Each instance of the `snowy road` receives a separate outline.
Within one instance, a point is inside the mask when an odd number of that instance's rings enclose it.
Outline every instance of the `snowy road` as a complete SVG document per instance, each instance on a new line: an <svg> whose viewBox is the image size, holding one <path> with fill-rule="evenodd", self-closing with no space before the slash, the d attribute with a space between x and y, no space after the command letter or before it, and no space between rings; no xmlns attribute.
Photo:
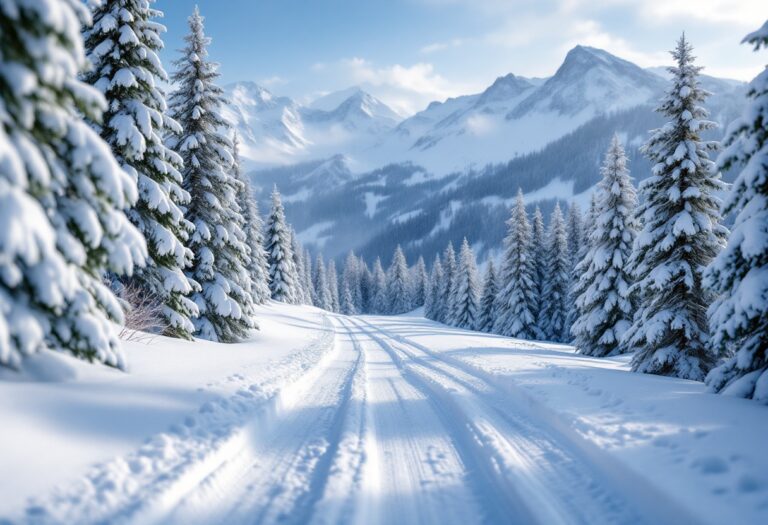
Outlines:
<svg viewBox="0 0 768 525"><path fill-rule="evenodd" d="M529 523L552 524L697 523L653 488L591 449L584 449L562 435L542 417L485 372L414 341L410 335L436 329L436 325L419 318L405 318L399 323L385 322L386 318L329 316L325 333L313 345L317 361L294 375L270 397L240 393L240 419L227 419L222 431L222 416L196 421L199 432L181 433L165 444L165 456L184 456L177 477L166 475L161 463L138 470L130 457L118 491L112 490L100 505L70 497L53 498L26 512L30 522L228 524L420 524ZM89 481L96 486L103 481L98 476ZM197 454L181 454L186 449L202 451ZM200 440L212 433L217 439Z"/></svg>

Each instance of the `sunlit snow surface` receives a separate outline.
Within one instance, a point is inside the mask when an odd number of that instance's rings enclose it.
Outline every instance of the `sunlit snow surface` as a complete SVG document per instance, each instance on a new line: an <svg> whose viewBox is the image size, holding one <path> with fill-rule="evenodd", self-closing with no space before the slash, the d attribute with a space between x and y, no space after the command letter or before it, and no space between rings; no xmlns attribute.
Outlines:
<svg viewBox="0 0 768 525"><path fill-rule="evenodd" d="M570 347L540 342L527 342L447 328L418 316L348 318L308 308L272 304L259 309L260 332L248 343L228 345L160 339L127 345L131 371L126 374L52 355L35 357L26 376L13 379L4 371L0 381L0 521L43 523L432 523L766 523L768 519L768 454L761 439L768 434L768 415L759 403L706 393L701 383L629 373L626 358L596 359L575 355Z"/></svg>

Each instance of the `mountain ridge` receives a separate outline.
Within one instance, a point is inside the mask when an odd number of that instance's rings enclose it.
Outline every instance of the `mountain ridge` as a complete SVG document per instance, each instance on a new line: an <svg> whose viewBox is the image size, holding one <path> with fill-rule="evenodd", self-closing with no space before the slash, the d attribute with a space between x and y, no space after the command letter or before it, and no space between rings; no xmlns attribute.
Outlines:
<svg viewBox="0 0 768 525"><path fill-rule="evenodd" d="M430 258L450 240L458 244L464 235L472 240L481 259L497 254L509 205L519 187L526 191L528 204L539 203L546 215L557 202L578 202L586 209L591 188L599 179L599 164L612 135L618 132L627 149L636 182L646 177L651 167L638 149L648 139L648 131L664 123L654 109L668 83L658 71L645 69L600 49L578 46L569 52L555 75L534 81L510 73L498 78L482 92L431 103L425 109L378 133L361 134L364 139L348 148L285 166L250 171L255 187L269 189L276 183L288 198L286 208L299 235L311 249L336 257L353 248L368 257L388 257L399 242L409 257L420 255ZM702 86L714 93L706 103L712 119L724 125L706 136L719 140L725 127L742 109L746 84L702 75ZM312 236L316 224L324 224L323 236Z"/></svg>

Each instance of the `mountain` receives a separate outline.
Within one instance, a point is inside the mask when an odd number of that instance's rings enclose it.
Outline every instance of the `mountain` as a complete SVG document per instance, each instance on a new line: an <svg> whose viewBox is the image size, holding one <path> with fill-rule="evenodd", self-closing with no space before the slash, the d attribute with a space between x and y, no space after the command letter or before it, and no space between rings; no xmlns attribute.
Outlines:
<svg viewBox="0 0 768 525"><path fill-rule="evenodd" d="M238 82L224 86L225 98L228 102L224 115L241 137L241 154L248 167L269 167L289 165L368 147L397 125L402 118L382 102L358 87L328 95L309 105L303 105L288 97L276 96L262 86L252 82Z"/></svg>
<svg viewBox="0 0 768 525"><path fill-rule="evenodd" d="M583 46L577 46L569 52L554 75L546 79L532 80L510 74L499 78L482 93L448 100L444 103L433 103L425 110L404 121L377 145L365 152L366 158L359 160L363 164L374 166L394 161L416 163L437 174L445 174L471 166L502 162L540 149L598 116L653 102L662 93L665 82L659 75L599 49Z"/></svg>
<svg viewBox="0 0 768 525"><path fill-rule="evenodd" d="M570 116L586 114L590 117L647 103L663 91L665 82L656 75L600 49L583 46L577 46L568 52L563 63L555 74L512 110L506 117L511 120L521 119L533 113L545 114L550 113Z"/></svg>
<svg viewBox="0 0 768 525"><path fill-rule="evenodd" d="M578 202L586 209L592 187L598 182L600 161L613 133L619 133L627 149L635 182L647 177L651 167L639 150L650 130L664 123L654 107L668 85L664 70L642 68L600 49L578 46L570 51L554 75L545 79L529 79L511 74L500 77L482 92L432 103L424 110L392 126L385 113L362 110L373 121L386 123L377 133L373 124L363 127L365 140L319 160L251 172L256 187L267 190L277 183L288 197L287 211L301 239L312 248L336 257L353 248L370 259L379 255L386 262L397 244L402 244L409 258L420 254L430 259L450 240L459 244L464 235L471 239L480 258L497 255L504 232L509 207L518 188L524 189L527 204L538 203L547 215L556 202ZM745 83L702 75L701 83L713 94L706 103L712 118L724 126L707 134L709 139L721 139L724 127L739 114L744 102ZM338 116L340 126L356 125L365 98L357 88L318 101L308 109ZM299 110L304 126L313 121L304 110ZM357 109L344 109L345 103Z"/></svg>
<svg viewBox="0 0 768 525"><path fill-rule="evenodd" d="M358 117L365 119L390 121L395 124L403 118L388 106L368 93L358 86L331 93L317 99L309 104L309 108L327 113L341 119Z"/></svg>
<svg viewBox="0 0 768 525"><path fill-rule="evenodd" d="M266 89L253 82L241 82L225 86L225 98L229 103L223 111L223 115L239 133L241 144L241 156L247 160L254 160L263 165L276 164L287 161L291 162L305 150L309 143L306 136L299 105L289 97L276 97Z"/></svg>

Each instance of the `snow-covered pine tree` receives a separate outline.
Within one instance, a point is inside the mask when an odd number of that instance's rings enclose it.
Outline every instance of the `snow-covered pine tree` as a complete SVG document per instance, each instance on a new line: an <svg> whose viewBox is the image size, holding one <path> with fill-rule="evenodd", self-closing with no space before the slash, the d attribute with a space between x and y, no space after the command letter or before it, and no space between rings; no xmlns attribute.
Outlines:
<svg viewBox="0 0 768 525"><path fill-rule="evenodd" d="M290 229L286 221L285 214L280 195L276 187L272 191L272 206L267 221L265 233L265 248L269 269L269 283L272 299L294 305L297 301L297 291L299 277L294 263ZM320 306L317 302L313 302L316 306Z"/></svg>
<svg viewBox="0 0 768 525"><path fill-rule="evenodd" d="M441 285L444 278L444 274L439 254L435 256L430 275L430 279L428 287L428 292L425 304L425 317L435 321L439 320L439 316L441 308Z"/></svg>
<svg viewBox="0 0 768 525"><path fill-rule="evenodd" d="M389 313L394 314L405 313L411 309L412 302L410 294L411 287L410 283L409 272L405 256L399 244L394 253L392 262L387 275L387 284L388 306Z"/></svg>
<svg viewBox="0 0 768 525"><path fill-rule="evenodd" d="M374 263L373 270L373 281L374 285L372 289L373 296L372 309L372 313L381 314L389 313L387 285L387 278L379 257L377 257Z"/></svg>
<svg viewBox="0 0 768 525"><path fill-rule="evenodd" d="M373 281L373 276L365 260L364 260L362 256L359 259L359 266L361 297L361 303L359 313L368 313L370 310L373 297L372 291L374 286Z"/></svg>
<svg viewBox="0 0 768 525"><path fill-rule="evenodd" d="M566 324L567 313L570 306L568 302L571 274L570 269L570 259L568 251L566 228L562 213L558 202L551 217L548 233L548 247L547 254L548 262L542 309L542 316L544 323L542 328L545 338L552 341L563 342L569 340L570 334L566 332L568 328Z"/></svg>
<svg viewBox="0 0 768 525"><path fill-rule="evenodd" d="M569 207L566 220L567 247L570 260L570 265L571 271L581 259L579 256L582 250L582 244L585 237L585 233L583 229L583 217L578 204L574 202Z"/></svg>
<svg viewBox="0 0 768 525"><path fill-rule="evenodd" d="M330 293L331 301L331 311L336 312L340 312L340 303L338 279L338 273L337 273L335 261L331 259L328 264L326 273L327 275L327 281Z"/></svg>
<svg viewBox="0 0 768 525"><path fill-rule="evenodd" d="M480 289L480 285L475 257L465 237L460 250L456 278L456 285L453 316L452 316L455 326L471 330L476 328L478 317Z"/></svg>
<svg viewBox="0 0 768 525"><path fill-rule="evenodd" d="M495 306L498 293L498 277L492 260L488 260L482 293L479 303L478 313L476 325L476 330L490 333L493 329L494 320L496 316L496 310Z"/></svg>
<svg viewBox="0 0 768 525"><path fill-rule="evenodd" d="M322 255L318 254L315 262L313 283L317 296L317 301L314 305L326 311L332 311L333 306L330 288L328 284L326 267Z"/></svg>
<svg viewBox="0 0 768 525"><path fill-rule="evenodd" d="M180 207L188 203L191 195L182 189L181 157L164 144L164 136L169 133L181 133L180 125L168 116L165 95L158 84L169 80L157 54L163 46L161 35L165 28L153 20L162 16L161 12L151 8L149 0L109 0L95 6L93 13L93 25L85 30L85 46L87 57L93 66L84 76L84 80L100 91L106 98L107 108L100 123L93 123L94 128L109 145L118 163L137 182L139 199L128 212L128 217L145 237L149 255L145 267L136 269L131 281L148 295L161 302L166 335L191 339L194 328L191 319L198 315L197 305L188 297L196 285L190 282L184 270L192 265L193 254L185 245L194 226L185 219Z"/></svg>
<svg viewBox="0 0 768 525"><path fill-rule="evenodd" d="M578 204L574 202L569 207L566 219L566 225L567 241L570 269L569 273L570 279L568 286L569 293L568 304L572 306L575 302L576 296L574 289L579 279L580 275L575 273L576 266L581 260L580 256L584 250L585 235L584 228L584 222L582 214ZM566 336L564 341L570 341L571 328L577 317L577 312L576 308L568 308L566 318L566 323L565 330Z"/></svg>
<svg viewBox="0 0 768 525"><path fill-rule="evenodd" d="M590 246L592 233L594 231L598 205L598 195L596 191L593 191L590 195L590 205L588 210L583 219L582 229L584 234L581 245L581 252L578 259L577 266L582 262Z"/></svg>
<svg viewBox="0 0 768 525"><path fill-rule="evenodd" d="M443 268L443 280L440 284L439 316L436 320L442 323L450 325L453 323L452 317L454 302L455 281L457 270L457 264L455 252L452 242L449 242L442 256L441 261Z"/></svg>
<svg viewBox="0 0 768 525"><path fill-rule="evenodd" d="M533 269L532 279L533 279L535 303L535 324L540 335L543 334L542 328L544 324L544 320L542 316L542 312L547 266L547 250L546 233L543 216L539 206L535 206L532 223L531 248L531 254Z"/></svg>
<svg viewBox="0 0 768 525"><path fill-rule="evenodd" d="M632 252L632 246L637 233L637 222L634 216L637 199L627 166L627 157L618 136L614 135L601 169L602 179L598 185L598 198L593 230L586 253L575 269L581 276L574 289L572 308L577 311L578 316L571 330L575 340L575 345L580 353L600 357L615 355L622 351L621 339L633 320L634 306L629 293L632 281L627 264Z"/></svg>
<svg viewBox="0 0 768 525"><path fill-rule="evenodd" d="M637 349L631 365L634 371L702 380L714 363L715 356L708 348L708 332L706 312L712 298L702 285L702 272L722 248L728 230L720 224L719 202L714 194L724 188L716 164L708 158L710 153L718 150L718 143L702 141L701 132L715 128L716 124L706 119L708 114L702 103L709 94L700 87L698 79L701 68L693 64L692 48L683 35L672 53L677 65L668 69L672 76L671 86L657 110L671 120L665 126L655 131L643 149L653 165L651 176L640 184L641 203L637 211L644 224L634 244L631 266L635 282L631 293L637 293L638 307L632 325L624 337L629 349Z"/></svg>
<svg viewBox="0 0 768 525"><path fill-rule="evenodd" d="M718 159L722 168L741 167L740 172L724 204L724 213L738 213L726 249L717 256L705 273L706 284L719 296L709 310L712 349L727 359L722 365L712 370L706 378L707 385L714 391L752 399L768 405L768 68L749 83L747 92L748 104L741 118L737 119L729 128L725 142L726 148ZM754 46L756 50L768 47L768 20L761 28L745 37L744 41Z"/></svg>
<svg viewBox="0 0 768 525"><path fill-rule="evenodd" d="M361 269L359 260L352 250L346 257L342 275L342 288L346 285L350 292L355 310L361 311L363 301L362 296Z"/></svg>
<svg viewBox="0 0 768 525"><path fill-rule="evenodd" d="M425 305L428 283L429 278L427 274L425 262L423 256L419 256L416 264L412 269L411 281L413 286L412 295L413 307L420 307Z"/></svg>
<svg viewBox="0 0 768 525"><path fill-rule="evenodd" d="M258 207L249 178L242 173L239 154L239 140L236 133L233 142L233 174L242 185L242 190L238 194L238 203L243 219L243 231L245 235L245 242L249 251L247 264L247 268L250 282L248 287L252 297L253 303L257 305L266 303L271 297L268 280L268 267L266 254L264 248L263 222L260 215Z"/></svg>
<svg viewBox="0 0 768 525"><path fill-rule="evenodd" d="M317 296L313 281L313 275L314 275L311 255L308 249L305 249L303 254L304 268L304 274L300 277L302 281L302 287L306 290L305 297L308 305L317 305Z"/></svg>
<svg viewBox="0 0 768 525"><path fill-rule="evenodd" d="M347 282L343 280L342 284L342 288L340 310L342 314L347 315L357 315L358 311L356 310L354 302Z"/></svg>
<svg viewBox="0 0 768 525"><path fill-rule="evenodd" d="M214 341L231 342L244 338L255 326L252 297L246 288L249 277L246 266L247 252L245 236L240 227L243 222L237 202L237 194L242 188L231 172L233 161L231 143L220 130L228 125L220 113L223 104L222 91L215 83L218 77L217 65L207 60L207 47L211 40L204 35L203 19L196 8L189 20L190 33L185 37L186 46L182 51L182 57L175 62L177 69L172 78L178 89L172 94L171 103L173 117L182 127L183 133L169 142L184 160L183 187L192 197L185 210L185 218L194 225L195 230L189 241L189 247L194 254L194 262L187 272L188 277L199 283L200 288L191 295L199 310L199 317L193 320L197 336Z"/></svg>
<svg viewBox="0 0 768 525"><path fill-rule="evenodd" d="M311 301L308 298L308 290L306 289L304 281L302 277L304 274L304 261L303 254L304 250L298 239L295 230L290 226L291 238L291 244L294 266L296 270L296 291L295 304L307 304Z"/></svg>
<svg viewBox="0 0 768 525"><path fill-rule="evenodd" d="M507 222L508 232L504 242L505 249L501 270L500 288L497 305L497 316L494 322L493 332L503 335L525 339L536 339L541 336L536 323L537 299L535 292L534 273L535 269L531 246L532 234L525 207L522 190L519 190L510 218Z"/></svg>
<svg viewBox="0 0 768 525"><path fill-rule="evenodd" d="M100 93L75 78L86 62L80 30L81 25L90 25L90 11L77 0L10 1L0 2L0 219L0 365L20 368L24 357L45 348L68 351L78 357L119 367L125 365L118 338L118 324L124 319L120 304L100 279L104 271L126 276L147 257L146 245L139 231L128 220L124 211L137 201L137 185L130 175L122 170L101 138L82 121L82 115L97 123L106 105Z"/></svg>

